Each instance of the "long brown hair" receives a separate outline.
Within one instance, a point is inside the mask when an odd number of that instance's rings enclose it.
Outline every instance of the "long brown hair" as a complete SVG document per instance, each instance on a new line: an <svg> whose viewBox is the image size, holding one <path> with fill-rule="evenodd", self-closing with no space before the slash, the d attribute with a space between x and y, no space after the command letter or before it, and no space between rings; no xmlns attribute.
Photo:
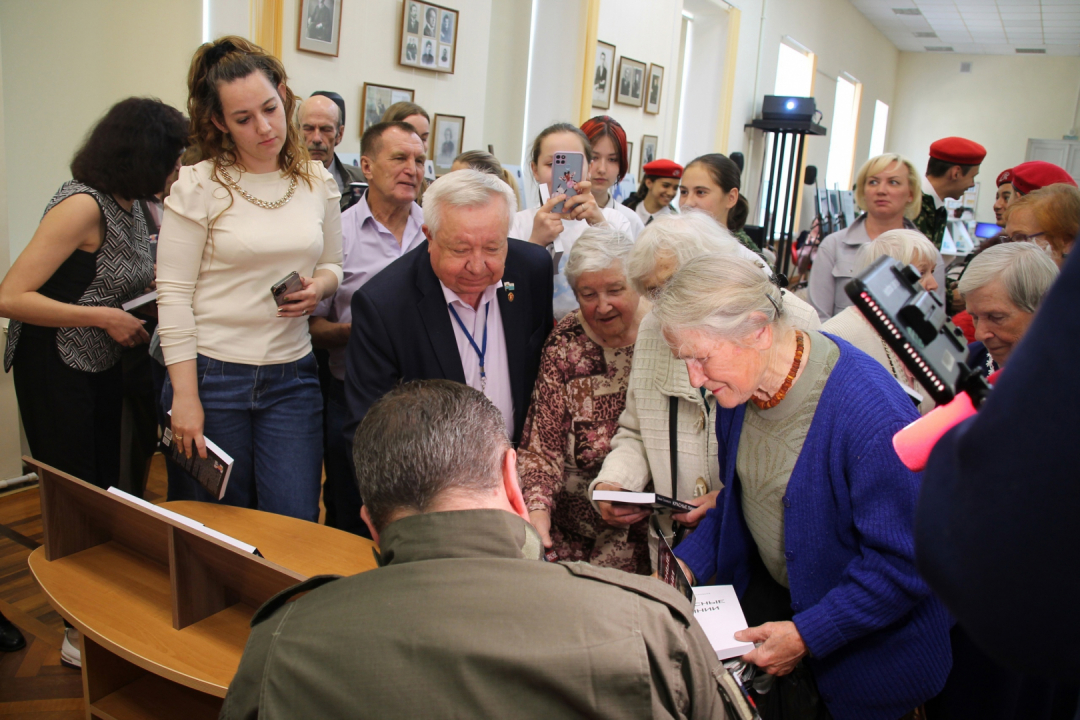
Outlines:
<svg viewBox="0 0 1080 720"><path fill-rule="evenodd" d="M285 88L283 106L286 122L286 137L279 155L280 170L285 176L304 180L310 188L314 179L308 167L310 158L295 121L296 97L287 84L287 75L281 62L258 46L239 36L224 36L212 42L201 45L194 54L188 76L188 114L190 118L190 145L197 148L202 158L211 160L214 166L213 177L217 179L217 169L237 165L239 159L234 145L214 123L215 118L224 125L223 112L218 89L220 85L242 79L256 72L263 72L275 90L282 84Z"/></svg>

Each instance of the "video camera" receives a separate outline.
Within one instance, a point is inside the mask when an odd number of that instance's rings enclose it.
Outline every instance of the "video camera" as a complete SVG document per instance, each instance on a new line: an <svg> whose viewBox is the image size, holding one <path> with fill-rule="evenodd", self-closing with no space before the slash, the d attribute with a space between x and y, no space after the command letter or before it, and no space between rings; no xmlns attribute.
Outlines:
<svg viewBox="0 0 1080 720"><path fill-rule="evenodd" d="M965 362L968 352L962 331L949 320L942 302L919 285L920 274L914 266L904 267L901 262L885 255L845 286L846 293L888 345L939 405L946 405L962 392L968 393L975 408L979 407L990 391L990 386L980 374L967 366Z"/></svg>

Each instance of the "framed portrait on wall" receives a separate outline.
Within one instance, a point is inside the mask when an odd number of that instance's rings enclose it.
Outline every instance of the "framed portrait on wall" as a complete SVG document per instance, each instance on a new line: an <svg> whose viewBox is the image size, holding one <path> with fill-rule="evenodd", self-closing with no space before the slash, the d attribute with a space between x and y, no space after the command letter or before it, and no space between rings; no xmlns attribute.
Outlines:
<svg viewBox="0 0 1080 720"><path fill-rule="evenodd" d="M456 59L456 46L459 14L456 10L417 0L404 0L401 37L399 47L399 64L410 67L420 68L445 73L453 73Z"/></svg>
<svg viewBox="0 0 1080 720"><path fill-rule="evenodd" d="M435 113L433 120L432 130L429 142L429 149L433 152L436 177L441 176L449 172L455 158L462 152L462 148L465 117L461 116L447 115Z"/></svg>
<svg viewBox="0 0 1080 720"><path fill-rule="evenodd" d="M339 55L341 10L343 0L302 0L299 4L300 12L298 23L298 50L320 54L335 56Z"/></svg>
<svg viewBox="0 0 1080 720"><path fill-rule="evenodd" d="M616 89L616 102L637 107L641 107L643 103L646 67L644 63L622 56L619 61L618 83Z"/></svg>
<svg viewBox="0 0 1080 720"><path fill-rule="evenodd" d="M593 86L592 107L609 110L611 102L611 90L614 80L616 49L614 45L601 41L597 41L593 79Z"/></svg>
<svg viewBox="0 0 1080 720"><path fill-rule="evenodd" d="M644 176L643 167L657 158L657 154L658 140L657 136L648 135L644 135L642 140L639 170L639 175Z"/></svg>
<svg viewBox="0 0 1080 720"><path fill-rule="evenodd" d="M664 75L664 67L650 63L647 75L648 80L646 86L647 90L644 107L645 113L655 114L659 113L660 104L662 93L662 87Z"/></svg>
<svg viewBox="0 0 1080 720"><path fill-rule="evenodd" d="M633 145L632 141L627 141L627 163L626 165L628 170L632 167L633 149Z"/></svg>
<svg viewBox="0 0 1080 720"><path fill-rule="evenodd" d="M358 133L362 136L363 132L372 125L380 121L387 108L397 102L414 101L414 90L396 87L378 85L365 82L362 89L361 108L361 121Z"/></svg>

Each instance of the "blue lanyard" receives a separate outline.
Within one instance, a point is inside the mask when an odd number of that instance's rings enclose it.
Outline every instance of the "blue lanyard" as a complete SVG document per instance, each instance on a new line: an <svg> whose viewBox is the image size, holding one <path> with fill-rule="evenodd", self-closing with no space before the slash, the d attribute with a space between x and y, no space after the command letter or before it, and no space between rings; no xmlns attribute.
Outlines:
<svg viewBox="0 0 1080 720"><path fill-rule="evenodd" d="M484 332L482 342L482 347L477 345L473 337L464 324L452 304L448 304L448 308L469 341L479 358L479 365L481 380L481 391L486 393L486 381L485 360L488 330L488 320L490 309L490 300L485 306L485 319Z"/></svg>

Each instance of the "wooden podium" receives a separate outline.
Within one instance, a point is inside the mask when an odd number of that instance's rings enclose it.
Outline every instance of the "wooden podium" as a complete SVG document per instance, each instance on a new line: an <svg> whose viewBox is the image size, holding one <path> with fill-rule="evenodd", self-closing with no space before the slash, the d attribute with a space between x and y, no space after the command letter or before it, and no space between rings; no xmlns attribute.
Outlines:
<svg viewBox="0 0 1080 720"><path fill-rule="evenodd" d="M83 634L82 669L87 719L122 720L140 718L187 719L216 718L241 656L254 610L275 594L316 574L352 575L375 567L371 541L314 523L252 510L199 502L173 502L160 506L257 547L264 558L241 550L199 529L89 484L27 457L39 476L45 545L30 554L29 567L54 608Z"/></svg>

